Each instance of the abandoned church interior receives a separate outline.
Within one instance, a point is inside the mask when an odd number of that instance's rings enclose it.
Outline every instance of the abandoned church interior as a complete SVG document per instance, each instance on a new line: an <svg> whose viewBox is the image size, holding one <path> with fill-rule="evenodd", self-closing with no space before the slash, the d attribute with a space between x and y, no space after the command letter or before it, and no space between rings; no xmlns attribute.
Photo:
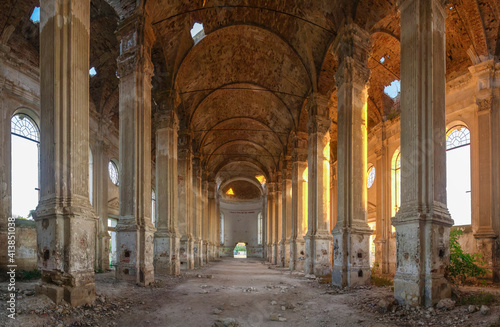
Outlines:
<svg viewBox="0 0 500 327"><path fill-rule="evenodd" d="M42 278L34 285L36 296L74 307L93 304L100 293L98 277L105 274L109 281L142 292L161 280L229 266L250 262L273 273L300 278L326 278L331 289L354 289L370 285L373 272L393 278L393 297L400 306L429 307L453 295L447 273L450 260L450 230L462 230L458 240L464 252L481 254L488 272L486 278L493 287L500 279L500 2L493 0L255 0L3 0L0 9L0 268L7 271L13 257L18 271L40 270ZM10 224L15 219L15 256L8 253Z"/></svg>

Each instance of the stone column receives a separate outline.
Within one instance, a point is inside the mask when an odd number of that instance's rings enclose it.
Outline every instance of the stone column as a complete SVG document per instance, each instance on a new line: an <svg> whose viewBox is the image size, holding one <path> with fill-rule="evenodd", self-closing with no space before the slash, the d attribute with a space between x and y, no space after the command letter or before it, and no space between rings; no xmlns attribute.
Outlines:
<svg viewBox="0 0 500 327"><path fill-rule="evenodd" d="M215 247L214 249L216 258L220 258L220 251L221 240L220 236L221 234L220 215L221 215L220 208L220 200L219 195L217 191L217 187L216 186L215 197L215 203L216 211L215 209L216 215L216 226L215 243Z"/></svg>
<svg viewBox="0 0 500 327"><path fill-rule="evenodd" d="M107 153L108 147L101 139L97 143L96 154L94 157L95 171L98 178L96 178L97 183L96 206L99 218L98 227L96 250L98 260L97 261L97 268L103 271L109 270L109 243L111 238L108 232L108 188L109 170L108 172L109 157Z"/></svg>
<svg viewBox="0 0 500 327"><path fill-rule="evenodd" d="M216 199L217 185L214 181L210 181L208 186L209 190L208 192L209 214L209 254L210 260L214 260L216 256L215 254L217 226L217 221L221 218L216 215Z"/></svg>
<svg viewBox="0 0 500 327"><path fill-rule="evenodd" d="M279 171L277 174L277 181L275 185L274 209L275 209L274 215L273 238L273 265L280 265L281 261L280 245L282 226L282 187L281 174Z"/></svg>
<svg viewBox="0 0 500 327"><path fill-rule="evenodd" d="M181 270L190 270L194 268L194 257L193 253L194 243L192 231L193 215L192 199L193 201L192 164L191 137L189 130L184 129L179 133L178 142L178 226L178 230L180 237L180 250L179 254Z"/></svg>
<svg viewBox="0 0 500 327"><path fill-rule="evenodd" d="M367 84L370 74L367 64L368 57L371 50L370 34L352 23L343 28L335 42L335 49L339 67L335 76L337 88L338 106L338 124L337 165L338 180L337 197L337 223L333 231L334 241L334 262L332 280L333 284L340 287L364 285L370 284L369 239L372 232L367 223L367 104L368 88Z"/></svg>
<svg viewBox="0 0 500 327"><path fill-rule="evenodd" d="M120 84L120 97L119 101L120 125L119 141L120 145L119 196L120 200L119 219L116 229L117 237L118 259L116 273L118 279L130 280L142 285L148 285L154 281L154 234L155 230L151 220L151 89L151 80L154 68L151 59L151 49L155 38L150 17L146 14L135 14L121 21L117 32L120 40L120 55L118 59L118 73Z"/></svg>
<svg viewBox="0 0 500 327"><path fill-rule="evenodd" d="M312 94L307 101L309 115L308 128L308 231L305 237L306 243L306 260L304 269L306 274L313 274L319 276L328 275L331 271L331 264L330 259L332 239L330 225L330 162L330 135L329 131L331 123L329 118L328 99L318 94Z"/></svg>
<svg viewBox="0 0 500 327"><path fill-rule="evenodd" d="M266 260L267 260L267 227L268 214L267 209L267 194L264 192L262 195L262 258Z"/></svg>
<svg viewBox="0 0 500 327"><path fill-rule="evenodd" d="M77 0L48 0L41 2L40 41L40 62L44 63L40 68L41 106L41 154L40 171L42 171L40 199L35 218L37 234L37 256L38 266L42 273L41 283L36 287L37 293L46 295L58 304L63 300L74 306L92 302L95 298L94 265L95 247L96 217L89 201L88 187L89 125L89 74L90 2Z"/></svg>
<svg viewBox="0 0 500 327"><path fill-rule="evenodd" d="M396 228L397 252L397 269L394 280L394 289L395 297L401 304L432 306L440 300L451 296L451 289L444 275L449 262L449 230L453 223L446 205L446 169L445 80L445 16L444 0L403 0L398 3L401 14L401 75L402 79L401 108L401 207L392 222Z"/></svg>
<svg viewBox="0 0 500 327"><path fill-rule="evenodd" d="M202 244L202 205L201 201L202 191L202 175L201 158L199 154L195 154L193 158L193 182L192 203L193 209L192 222L193 230L192 228L194 245L193 251L195 267L202 266L202 251L203 253Z"/></svg>
<svg viewBox="0 0 500 327"><path fill-rule="evenodd" d="M171 109L160 113L155 117L156 125L156 193L157 230L154 239L155 245L155 272L161 274L178 275L180 272L179 250L180 246L180 235L177 229L178 213L178 170L177 166L178 158L177 154L178 134L178 119L175 111Z"/></svg>
<svg viewBox="0 0 500 327"><path fill-rule="evenodd" d="M495 97L494 93L495 83L495 64L493 58L469 68L476 83L476 98L477 108L475 112L475 124L471 138L472 147L474 154L472 163L473 177L475 181L472 185L473 208L472 216L477 218L472 220L472 224L477 250L481 253L489 268L492 268L493 278L496 282L500 280L499 269L500 261L497 257L497 241L499 229L498 217L500 213L498 209L499 197L498 164L500 166L499 149L499 113L498 107L494 105Z"/></svg>
<svg viewBox="0 0 500 327"><path fill-rule="evenodd" d="M268 196L267 203L268 214L267 229L267 246L268 260L271 264L273 261L273 257L274 253L273 249L274 231L273 233L274 227L275 208L274 201L274 183L267 183Z"/></svg>
<svg viewBox="0 0 500 327"><path fill-rule="evenodd" d="M304 173L307 167L307 133L298 132L294 142L295 147L292 153L292 203L291 214L292 218L291 222L292 224L291 239L290 270L294 270L303 271L305 260L305 241L304 237L307 232L307 181L304 180Z"/></svg>
<svg viewBox="0 0 500 327"><path fill-rule="evenodd" d="M209 261L209 234L210 236L209 230L210 226L209 217L209 211L208 194L209 190L208 173L204 171L202 182L202 227L203 233L202 237L203 245L202 264L207 264Z"/></svg>
<svg viewBox="0 0 500 327"><path fill-rule="evenodd" d="M391 164L387 141L385 133L385 125L383 124L382 126L380 142L382 143L381 147L376 150L376 161L375 165L376 179L377 204L376 213L376 234L374 242L375 244L375 260L379 263L380 271L384 274L390 274L389 257L389 244L391 236L391 226L390 222L391 212L391 178L390 174L391 170Z"/></svg>
<svg viewBox="0 0 500 327"><path fill-rule="evenodd" d="M281 245L281 267L289 267L290 257L290 240L292 232L292 218L291 214L292 206L292 174L291 159L289 156L285 162L285 168L282 173L282 186L283 190L282 197L282 233L280 245Z"/></svg>

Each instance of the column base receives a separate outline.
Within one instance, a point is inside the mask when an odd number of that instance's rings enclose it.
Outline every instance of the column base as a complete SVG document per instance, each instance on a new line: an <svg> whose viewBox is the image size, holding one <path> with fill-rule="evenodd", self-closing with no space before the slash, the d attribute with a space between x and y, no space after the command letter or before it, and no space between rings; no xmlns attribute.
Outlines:
<svg viewBox="0 0 500 327"><path fill-rule="evenodd" d="M304 272L305 266L306 257L305 250L305 240L301 239L303 240L297 240L296 243L296 257L295 270Z"/></svg>
<svg viewBox="0 0 500 327"><path fill-rule="evenodd" d="M194 258L194 266L197 268L203 266L202 260L202 256L203 250L202 241L199 239L195 239L194 242L193 252Z"/></svg>
<svg viewBox="0 0 500 327"><path fill-rule="evenodd" d="M281 244L282 248L282 267L289 268L290 264L290 258L291 246L289 241L285 241L284 244Z"/></svg>
<svg viewBox="0 0 500 327"><path fill-rule="evenodd" d="M453 221L444 205L436 205L426 210L422 208L407 208L403 205L391 223L396 227L397 251L397 269L394 280L394 295L399 303L415 306L431 306L437 303L442 299L451 297L451 286L444 276L449 262L449 231Z"/></svg>
<svg viewBox="0 0 500 327"><path fill-rule="evenodd" d="M279 260L279 244L277 243L273 243L272 246L272 259L271 264L276 265L278 264Z"/></svg>
<svg viewBox="0 0 500 327"><path fill-rule="evenodd" d="M99 269L104 272L104 271L108 271L110 270L109 265L109 242L111 238L108 233L109 232L105 232L101 234L100 234L97 241L100 243L97 261L97 265L96 269L99 270Z"/></svg>
<svg viewBox="0 0 500 327"><path fill-rule="evenodd" d="M179 256L180 240L175 233L157 231L155 234L155 260L154 258L155 273L159 274L178 275L180 274L180 265Z"/></svg>
<svg viewBox="0 0 500 327"><path fill-rule="evenodd" d="M154 282L154 233L155 229L151 226L136 226L135 220L127 219L131 221L120 223L116 226L117 238L117 246L118 250L117 257L116 278L125 281L134 282L138 285L143 286L147 286Z"/></svg>
<svg viewBox="0 0 500 327"><path fill-rule="evenodd" d="M366 228L361 229L343 228L335 228L333 231L333 249L334 261L332 273L332 284L339 287L348 287L369 285L371 282L371 277L369 247L369 240L372 232L366 223Z"/></svg>
<svg viewBox="0 0 500 327"><path fill-rule="evenodd" d="M410 273L404 273L397 271L394 278L394 294L399 303L414 306L432 306L442 299L451 297L451 286L444 276L429 276L425 279L423 288L419 287L419 278Z"/></svg>
<svg viewBox="0 0 500 327"><path fill-rule="evenodd" d="M59 304L64 300L72 306L75 307L86 304L94 302L96 297L95 290L95 284L91 283L76 287L64 286L59 286L52 284L47 284L42 282L41 284L35 286L35 290L36 294L43 294L50 298L54 303Z"/></svg>
<svg viewBox="0 0 500 327"><path fill-rule="evenodd" d="M95 243L96 239L95 230L97 220L87 199L77 197L63 200L59 198L46 200L39 203L35 217L35 222L37 234L37 264L42 273L42 282L37 287L37 293L46 294L55 302L59 303L64 300L73 306L76 306L92 302L95 298L95 281L94 277L95 261Z"/></svg>
<svg viewBox="0 0 500 327"><path fill-rule="evenodd" d="M267 247L268 256L267 261L270 263L272 263L272 244L268 244Z"/></svg>
<svg viewBox="0 0 500 327"><path fill-rule="evenodd" d="M208 241L203 241L203 264L208 264L210 260L209 252L210 252L209 248L210 246Z"/></svg>
<svg viewBox="0 0 500 327"><path fill-rule="evenodd" d="M305 261L304 272L307 274L312 274L318 276L330 275L332 267L331 262L331 249L332 237L326 233L321 234L313 235L305 235Z"/></svg>
<svg viewBox="0 0 500 327"><path fill-rule="evenodd" d="M390 272L388 255L389 251L388 252L389 242L386 240L376 240L374 241L375 247L375 263L379 265L376 268L375 266L376 272L379 272L383 274L389 274Z"/></svg>
<svg viewBox="0 0 500 327"><path fill-rule="evenodd" d="M283 241L280 241L279 244L279 250L278 265L281 267L285 267L285 245Z"/></svg>
<svg viewBox="0 0 500 327"><path fill-rule="evenodd" d="M487 277L492 279L494 283L500 281L500 274L499 267L497 267L497 261L499 261L499 258L497 258L497 236L493 232L488 234L484 233L484 234L475 233L474 236L476 240L476 246L477 250L481 255L483 259L486 263L485 267L491 270L491 273L488 274Z"/></svg>
<svg viewBox="0 0 500 327"><path fill-rule="evenodd" d="M194 269L195 265L194 254L193 256L194 243L193 239L190 237L183 237L180 241L180 248L179 252L180 258L180 269L183 270L190 270Z"/></svg>

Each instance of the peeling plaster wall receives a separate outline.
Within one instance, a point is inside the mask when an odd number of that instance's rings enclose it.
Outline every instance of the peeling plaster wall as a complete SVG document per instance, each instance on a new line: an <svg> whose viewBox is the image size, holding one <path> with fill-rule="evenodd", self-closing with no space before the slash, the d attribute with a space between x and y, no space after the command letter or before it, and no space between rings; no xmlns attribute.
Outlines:
<svg viewBox="0 0 500 327"><path fill-rule="evenodd" d="M263 246L258 244L258 214L263 211L262 200L256 200L258 201L244 202L231 202L221 201L220 204L221 211L224 215L224 245L221 247L220 256L232 256L235 245L239 242L243 242L247 243L247 257L263 257Z"/></svg>
<svg viewBox="0 0 500 327"><path fill-rule="evenodd" d="M36 231L35 222L31 220L16 219L15 223L16 225L16 256L15 258L18 270L24 270L29 271L37 269L37 259L36 255L37 247L37 238Z"/></svg>

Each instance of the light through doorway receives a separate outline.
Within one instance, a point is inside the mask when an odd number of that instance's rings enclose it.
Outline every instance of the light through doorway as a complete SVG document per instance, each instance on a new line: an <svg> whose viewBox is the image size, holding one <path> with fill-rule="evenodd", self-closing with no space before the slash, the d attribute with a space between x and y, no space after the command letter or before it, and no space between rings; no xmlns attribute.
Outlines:
<svg viewBox="0 0 500 327"><path fill-rule="evenodd" d="M242 242L238 242L240 243L237 243L234 249L234 258L247 258L247 252L246 243Z"/></svg>

